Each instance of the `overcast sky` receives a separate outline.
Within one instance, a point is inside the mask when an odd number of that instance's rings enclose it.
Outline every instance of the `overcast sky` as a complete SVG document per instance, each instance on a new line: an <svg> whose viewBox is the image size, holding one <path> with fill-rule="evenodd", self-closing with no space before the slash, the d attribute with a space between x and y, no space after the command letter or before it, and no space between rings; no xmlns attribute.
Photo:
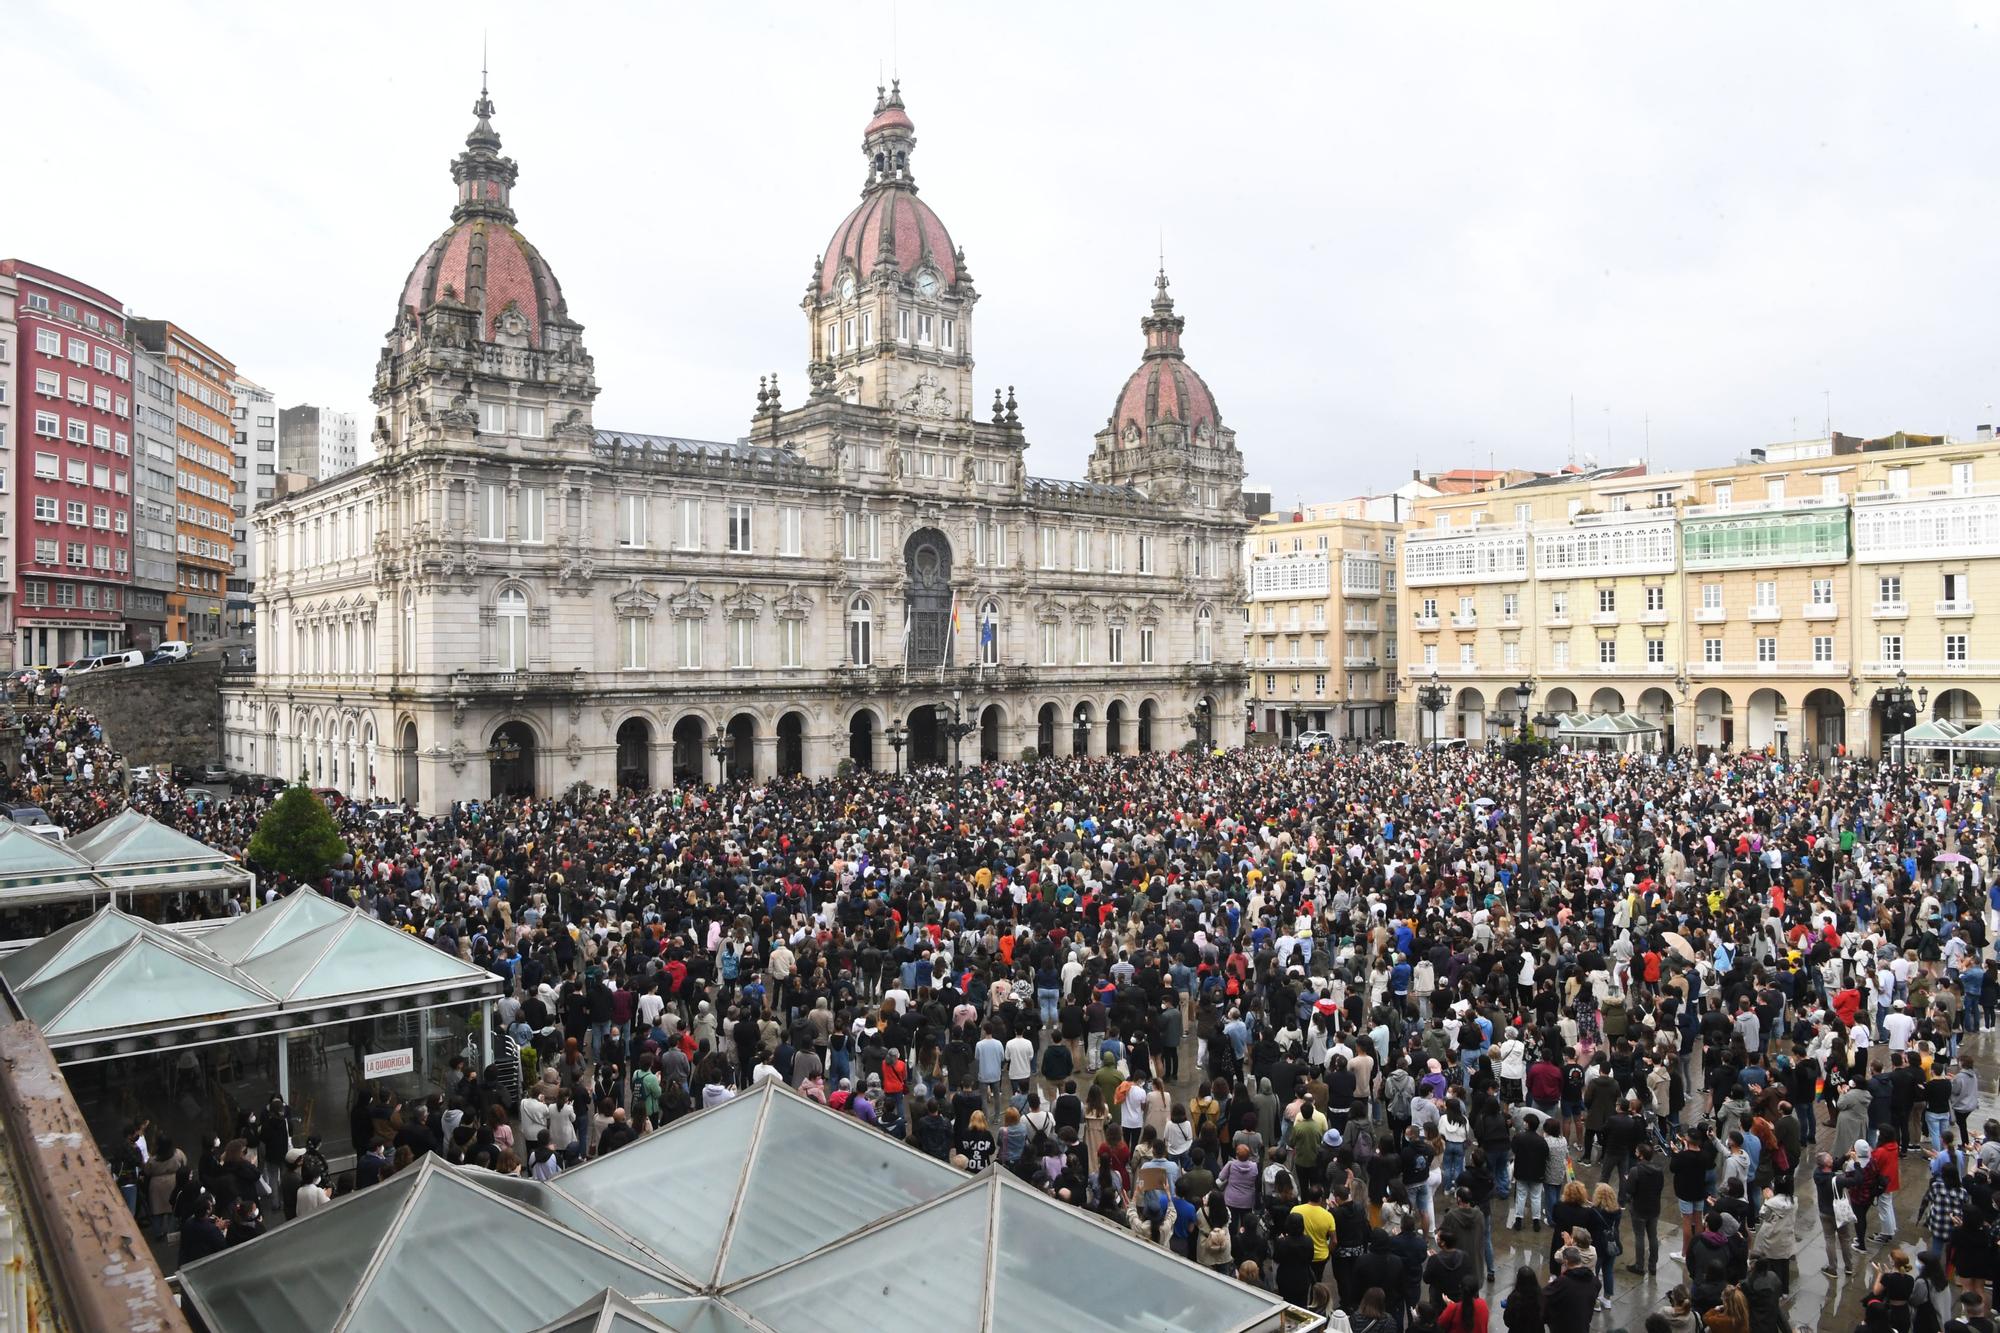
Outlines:
<svg viewBox="0 0 2000 1333"><path fill-rule="evenodd" d="M14 130L0 139L0 248L101 287L142 315L179 320L280 397L365 411L376 358L410 264L449 220L451 161L469 128L486 23L499 131L522 173L513 198L524 230L553 265L598 366L598 425L718 439L745 431L759 374L776 370L792 404L806 391L803 293L814 259L857 197L878 68L899 69L919 138L913 172L975 274L978 398L1015 384L1038 474L1076 476L1142 346L1139 331L1162 233L1189 354L1236 432L1250 473L1288 503L1392 486L1414 466L1561 465L1571 448L1572 399L1579 451L1619 460L1646 452L1657 467L1719 463L1758 443L1823 433L1826 415L1845 432L1970 430L1998 415L1993 332L1976 309L2000 288L2000 115L1993 86L2000 4L1468 5L938 4L270 5L111 2L12 6L6 38Z"/></svg>

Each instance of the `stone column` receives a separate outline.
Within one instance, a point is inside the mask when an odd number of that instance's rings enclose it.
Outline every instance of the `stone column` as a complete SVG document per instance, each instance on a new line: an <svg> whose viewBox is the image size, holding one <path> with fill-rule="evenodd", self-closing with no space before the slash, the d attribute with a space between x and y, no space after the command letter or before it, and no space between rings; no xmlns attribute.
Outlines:
<svg viewBox="0 0 2000 1333"><path fill-rule="evenodd" d="M760 780L767 779L775 775L777 770L777 736L773 733L768 735L760 733L753 738L750 757L751 777Z"/></svg>

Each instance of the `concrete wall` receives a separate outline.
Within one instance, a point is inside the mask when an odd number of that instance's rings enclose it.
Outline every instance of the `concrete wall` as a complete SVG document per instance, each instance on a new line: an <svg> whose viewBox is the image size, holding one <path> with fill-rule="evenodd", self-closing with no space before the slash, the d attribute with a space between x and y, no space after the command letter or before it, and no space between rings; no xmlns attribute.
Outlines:
<svg viewBox="0 0 2000 1333"><path fill-rule="evenodd" d="M90 673L70 681L67 698L95 715L103 727L107 742L126 757L128 763L163 765L176 764L200 765L215 761L220 756L222 673L219 658L211 655L179 663Z"/></svg>

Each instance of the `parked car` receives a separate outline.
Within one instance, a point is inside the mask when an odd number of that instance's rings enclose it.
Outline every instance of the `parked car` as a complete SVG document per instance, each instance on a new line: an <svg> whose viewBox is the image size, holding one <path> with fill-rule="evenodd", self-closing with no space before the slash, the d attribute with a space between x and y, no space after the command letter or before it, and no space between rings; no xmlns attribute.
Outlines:
<svg viewBox="0 0 2000 1333"><path fill-rule="evenodd" d="M1297 737L1297 745L1302 749L1312 749L1331 748L1334 742L1330 732L1320 730L1300 732Z"/></svg>
<svg viewBox="0 0 2000 1333"><path fill-rule="evenodd" d="M228 782L230 776L226 767L220 764L211 763L203 766L200 771L199 780L205 784L223 784Z"/></svg>
<svg viewBox="0 0 2000 1333"><path fill-rule="evenodd" d="M30 833L58 843L66 840L66 830L55 824L40 806L25 804L13 805L0 805L0 815Z"/></svg>
<svg viewBox="0 0 2000 1333"><path fill-rule="evenodd" d="M161 643L153 651L153 660L179 661L188 658L191 646L185 641L174 640Z"/></svg>
<svg viewBox="0 0 2000 1333"><path fill-rule="evenodd" d="M256 797L271 798L281 793L287 784L278 778L251 773L237 773L230 776L230 785L237 794Z"/></svg>
<svg viewBox="0 0 2000 1333"><path fill-rule="evenodd" d="M402 804L398 802L378 800L370 803L361 811L364 817L371 821L379 821L403 816L406 812Z"/></svg>
<svg viewBox="0 0 2000 1333"><path fill-rule="evenodd" d="M144 784L151 784L157 778L157 769L152 764L131 765L127 771L130 784L135 787Z"/></svg>
<svg viewBox="0 0 2000 1333"><path fill-rule="evenodd" d="M329 787L316 787L311 789L314 795L318 797L331 810L338 810L347 803L347 798L337 789Z"/></svg>

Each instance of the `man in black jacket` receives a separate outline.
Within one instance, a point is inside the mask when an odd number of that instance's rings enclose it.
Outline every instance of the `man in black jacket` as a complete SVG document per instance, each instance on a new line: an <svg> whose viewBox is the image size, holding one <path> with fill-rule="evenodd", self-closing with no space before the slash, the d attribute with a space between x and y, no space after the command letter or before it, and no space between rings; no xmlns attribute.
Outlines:
<svg viewBox="0 0 2000 1333"><path fill-rule="evenodd" d="M1595 1312L1600 1286L1596 1277L1585 1264L1580 1250L1574 1246L1566 1246L1559 1252L1560 1272L1545 1286L1543 1317L1548 1333L1588 1333Z"/></svg>
<svg viewBox="0 0 2000 1333"><path fill-rule="evenodd" d="M1481 1285L1473 1263L1458 1247L1459 1236L1451 1230L1441 1229L1437 1237L1438 1247L1429 1257L1421 1273L1432 1305L1439 1310L1476 1292Z"/></svg>
<svg viewBox="0 0 2000 1333"><path fill-rule="evenodd" d="M1543 1178L1548 1162L1549 1148L1541 1132L1541 1119L1531 1114L1525 1120L1522 1129L1514 1135L1512 1142L1514 1199L1510 1214L1510 1229L1519 1231L1524 1210L1531 1220L1535 1231L1541 1231L1541 1209L1543 1197Z"/></svg>
<svg viewBox="0 0 2000 1333"><path fill-rule="evenodd" d="M1635 1163L1624 1179L1627 1196L1627 1209L1631 1216L1634 1234L1634 1262L1626 1266L1628 1271L1638 1274L1656 1274L1660 1246L1658 1228L1665 1174L1656 1161L1653 1144L1642 1141L1635 1149Z"/></svg>

